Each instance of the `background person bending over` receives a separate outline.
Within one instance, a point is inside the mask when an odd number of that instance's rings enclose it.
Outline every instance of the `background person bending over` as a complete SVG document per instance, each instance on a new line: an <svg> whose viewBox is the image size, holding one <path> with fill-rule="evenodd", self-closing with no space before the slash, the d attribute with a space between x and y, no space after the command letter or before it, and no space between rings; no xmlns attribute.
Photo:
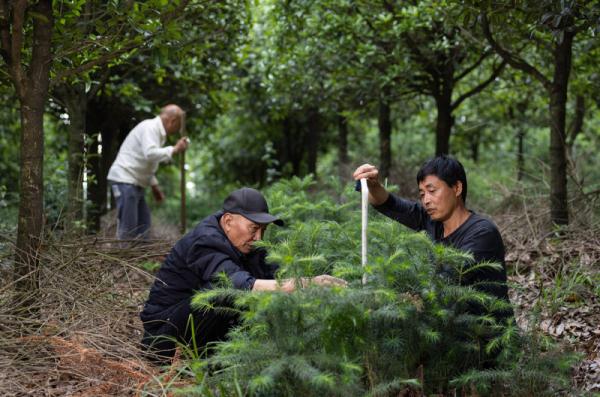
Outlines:
<svg viewBox="0 0 600 397"><path fill-rule="evenodd" d="M269 213L267 203L261 193L252 188L243 188L233 192L225 199L222 210L204 219L190 232L177 242L168 255L158 272L147 301L140 316L144 325L144 335L142 345L163 360L173 356L175 349L173 338L188 345L191 341L193 323L197 344L200 348L210 342L222 340L231 327L239 323L236 315L211 310L205 311L193 310L190 306L191 299L196 291L211 289L214 278L218 273L226 273L234 288L255 291L271 291L280 290L291 293L295 288L295 281L290 279L278 284L274 277L277 266L266 264L265 259L266 253L264 249L255 249L254 243L262 238L268 224L284 225L282 221ZM312 282L319 285L346 285L345 281L328 275L313 277Z"/></svg>
<svg viewBox="0 0 600 397"><path fill-rule="evenodd" d="M492 221L466 208L467 182L465 171L461 163L450 156L442 155L425 162L417 174L417 181L419 189L420 203L403 199L389 193L380 183L378 170L374 165L364 164L357 168L353 175L355 181L366 177L369 190L369 200L376 210L389 217L416 231L425 231L434 242L440 243L473 254L475 264L486 261L502 264L502 270L482 269L468 273L464 280L465 284L508 301L507 280L504 257L505 253L504 245L499 231ZM498 317L510 316L510 313L497 313Z"/></svg>
<svg viewBox="0 0 600 397"><path fill-rule="evenodd" d="M187 147L187 138L182 136L174 146L161 147L165 144L167 135L177 134L182 127L184 112L179 106L171 104L162 108L160 114L154 118L145 120L136 125L127 136L120 148L116 158L109 171L107 178L112 187L113 193L116 200L118 224L117 229L117 235L118 239L146 238L151 223L150 212L144 197L144 191L147 186L151 186L154 197L157 202L163 202L164 194L159 188L155 173L160 162L170 161L173 155L185 151Z"/></svg>

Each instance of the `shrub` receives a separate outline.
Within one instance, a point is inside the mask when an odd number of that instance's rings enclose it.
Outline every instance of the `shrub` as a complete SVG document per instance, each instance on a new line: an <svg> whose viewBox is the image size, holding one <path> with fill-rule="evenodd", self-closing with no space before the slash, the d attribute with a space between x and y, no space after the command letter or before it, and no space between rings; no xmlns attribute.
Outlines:
<svg viewBox="0 0 600 397"><path fill-rule="evenodd" d="M369 226L369 264L363 269L360 264L360 218L354 193L337 190L337 202L324 192L308 194L315 186L311 178L295 179L278 182L268 193L273 212L281 215L288 223L285 228L270 227L268 239L261 244L269 250L269 260L280 264L279 278L306 277L327 273L349 280L349 287L324 288L312 286L290 293L251 293L224 288L199 293L192 303L199 309L209 306L215 297L229 297L242 314L243 324L231 332L229 340L215 345L215 352L206 360L196 361L191 365L199 383L185 392L211 396L217 389L221 395L284 396L391 396L409 388L427 393L451 393L455 387L487 394L525 390L533 396L562 388L568 375L563 364L573 363L572 356L546 354L542 360L539 345L523 343L528 338L521 335L513 320L501 321L489 313L507 309L509 303L455 282L474 268L465 266L469 255L434 243L425 234L411 232L399 224L376 214L372 216ZM454 281L440 275L442 269L453 269ZM482 314L473 314L472 305L483 308ZM366 285L361 282L363 271L368 275Z"/></svg>

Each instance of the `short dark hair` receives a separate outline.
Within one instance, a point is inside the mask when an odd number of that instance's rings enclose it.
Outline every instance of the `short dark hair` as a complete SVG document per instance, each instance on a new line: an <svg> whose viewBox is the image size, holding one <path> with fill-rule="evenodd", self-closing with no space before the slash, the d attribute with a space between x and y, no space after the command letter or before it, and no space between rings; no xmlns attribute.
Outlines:
<svg viewBox="0 0 600 397"><path fill-rule="evenodd" d="M464 205L466 203L467 189L467 183L466 174L463 165L456 159L448 155L441 155L430 159L425 162L417 173L417 184L421 183L427 176L432 175L436 176L445 182L448 186L452 187L456 185L457 181L462 182L462 191L461 196Z"/></svg>

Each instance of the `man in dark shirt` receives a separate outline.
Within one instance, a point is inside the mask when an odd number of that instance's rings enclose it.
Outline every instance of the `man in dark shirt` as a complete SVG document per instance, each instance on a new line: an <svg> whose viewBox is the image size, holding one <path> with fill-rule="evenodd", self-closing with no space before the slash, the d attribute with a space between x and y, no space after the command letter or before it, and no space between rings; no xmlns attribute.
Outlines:
<svg viewBox="0 0 600 397"><path fill-rule="evenodd" d="M502 265L502 270L482 269L468 273L463 283L508 301L507 280L504 257L505 253L503 242L500 233L492 221L466 208L467 182L465 171L461 163L452 157L442 155L427 161L417 174L417 182L419 187L420 203L403 199L389 193L380 183L378 177L378 170L374 165L364 164L357 168L353 175L355 180L366 178L369 191L369 200L376 210L416 231L425 231L433 241L473 254L474 263L494 262ZM509 313L502 313L498 317L504 317Z"/></svg>
<svg viewBox="0 0 600 397"><path fill-rule="evenodd" d="M196 346L203 347L208 343L222 340L231 327L238 323L237 315L211 310L198 311L190 307L191 298L197 291L212 289L216 274L223 273L230 279L233 288L256 291L281 291L290 292L295 289L297 280L288 279L277 282L273 277L278 267L265 262L266 252L253 246L254 242L261 240L268 224L283 225L283 221L269 213L267 202L259 191L249 188L242 188L233 192L225 199L222 210L206 218L175 244L162 265L151 288L149 296L140 315L144 326L144 336L142 342L144 348L157 355L159 362L164 362L174 355L176 340L189 345L194 335ZM301 280L302 284L311 283L319 285L345 285L345 281L325 274L311 278Z"/></svg>

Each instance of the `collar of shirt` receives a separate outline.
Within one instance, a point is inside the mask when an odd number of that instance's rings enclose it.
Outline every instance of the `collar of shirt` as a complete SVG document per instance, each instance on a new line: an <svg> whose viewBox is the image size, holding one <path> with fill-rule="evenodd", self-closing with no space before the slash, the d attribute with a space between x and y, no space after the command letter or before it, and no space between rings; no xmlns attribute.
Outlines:
<svg viewBox="0 0 600 397"><path fill-rule="evenodd" d="M161 116L156 116L157 121L159 126L160 133L162 138L166 139L166 131L163 124L162 119L159 117Z"/></svg>

